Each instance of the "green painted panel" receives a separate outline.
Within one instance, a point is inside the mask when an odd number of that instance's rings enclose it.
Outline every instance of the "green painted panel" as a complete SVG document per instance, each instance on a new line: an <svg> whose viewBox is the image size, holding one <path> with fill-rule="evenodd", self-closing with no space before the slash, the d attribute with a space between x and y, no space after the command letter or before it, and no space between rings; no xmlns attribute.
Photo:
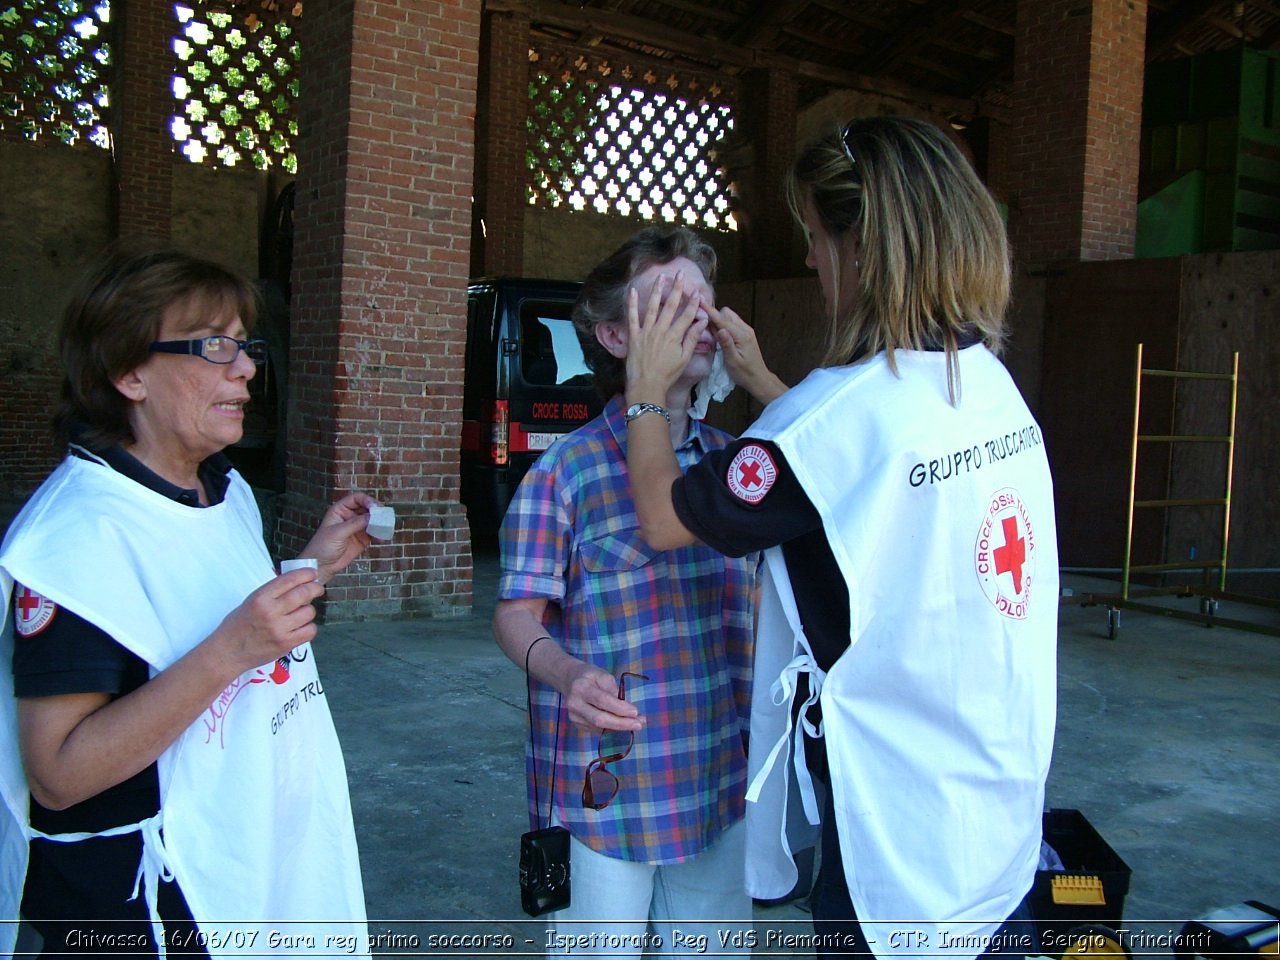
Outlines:
<svg viewBox="0 0 1280 960"><path fill-rule="evenodd" d="M1280 246L1280 235L1274 232L1267 232L1239 227L1234 231L1232 251L1262 250L1273 250Z"/></svg>
<svg viewBox="0 0 1280 960"><path fill-rule="evenodd" d="M1242 64L1239 114L1242 126L1272 129L1280 128L1280 118L1276 117L1277 97L1280 93L1280 50L1245 50Z"/></svg>
<svg viewBox="0 0 1280 960"><path fill-rule="evenodd" d="M1189 173L1140 203L1138 207L1135 240L1135 258L1169 257L1200 252L1203 221L1205 174L1197 170Z"/></svg>

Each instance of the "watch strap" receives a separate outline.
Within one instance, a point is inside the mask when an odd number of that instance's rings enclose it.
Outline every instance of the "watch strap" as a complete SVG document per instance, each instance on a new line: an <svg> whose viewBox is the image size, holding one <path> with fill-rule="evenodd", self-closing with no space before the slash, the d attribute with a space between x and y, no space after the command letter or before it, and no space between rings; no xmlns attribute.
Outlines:
<svg viewBox="0 0 1280 960"><path fill-rule="evenodd" d="M637 418L647 413L658 413L670 424L670 415L667 409L658 404L646 402L631 404L624 414L624 419L625 423L629 424Z"/></svg>

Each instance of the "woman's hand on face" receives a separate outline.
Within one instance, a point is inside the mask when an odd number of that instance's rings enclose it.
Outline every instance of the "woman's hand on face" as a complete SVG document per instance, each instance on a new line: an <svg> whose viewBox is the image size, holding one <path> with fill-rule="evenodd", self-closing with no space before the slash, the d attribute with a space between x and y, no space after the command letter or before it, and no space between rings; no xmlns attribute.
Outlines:
<svg viewBox="0 0 1280 960"><path fill-rule="evenodd" d="M270 663L297 647L314 639L316 633L314 601L325 593L324 588L317 578L315 569L303 568L277 576L253 592L223 620L215 634L220 635L226 645L225 654L232 664L236 675L254 667Z"/></svg>
<svg viewBox="0 0 1280 960"><path fill-rule="evenodd" d="M319 579L325 584L358 557L372 541L366 531L369 518L369 508L379 504L365 493L355 492L346 495L327 510L316 532L299 556L316 559L319 563Z"/></svg>
<svg viewBox="0 0 1280 960"><path fill-rule="evenodd" d="M627 360L627 398L632 401L643 400L665 402L667 392L687 366L707 321L698 319L699 309L706 307L698 293L687 291L682 273L677 273L673 283L663 276L653 284L646 305L641 309L635 288L628 291L627 314L629 332Z"/></svg>
<svg viewBox="0 0 1280 960"><path fill-rule="evenodd" d="M786 391L787 387L768 368L761 353L754 329L729 307L722 307L718 309L709 306L708 310L714 334L721 348L726 368L736 384L741 386L760 402L766 404Z"/></svg>
<svg viewBox="0 0 1280 960"><path fill-rule="evenodd" d="M719 308L709 307L708 311L714 335L721 347L726 366L736 383L743 383L763 370L767 370L761 354L754 329L728 306Z"/></svg>
<svg viewBox="0 0 1280 960"><path fill-rule="evenodd" d="M642 729L643 722L636 707L624 699L619 698L617 680L612 675L596 666L579 661L579 668L570 678L563 692L570 719L577 725L596 730L612 730L635 731Z"/></svg>

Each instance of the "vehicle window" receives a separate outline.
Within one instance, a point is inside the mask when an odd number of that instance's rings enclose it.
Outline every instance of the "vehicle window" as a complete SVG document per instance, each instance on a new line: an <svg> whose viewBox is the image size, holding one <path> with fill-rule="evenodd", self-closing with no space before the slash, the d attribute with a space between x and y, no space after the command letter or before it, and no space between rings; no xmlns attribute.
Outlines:
<svg viewBox="0 0 1280 960"><path fill-rule="evenodd" d="M465 368L464 415L474 419L479 416L478 404L485 398L493 399L496 390L497 362L494 324L496 294L490 287L469 290L467 336L464 364Z"/></svg>
<svg viewBox="0 0 1280 960"><path fill-rule="evenodd" d="M571 321L565 317L549 316L548 304L525 304L522 313L521 369L526 382L541 385L590 385L593 381Z"/></svg>

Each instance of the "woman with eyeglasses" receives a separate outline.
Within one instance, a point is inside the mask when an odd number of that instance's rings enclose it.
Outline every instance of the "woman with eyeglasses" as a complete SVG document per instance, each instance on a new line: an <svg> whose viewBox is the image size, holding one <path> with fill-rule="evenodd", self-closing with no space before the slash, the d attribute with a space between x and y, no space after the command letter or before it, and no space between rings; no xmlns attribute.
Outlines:
<svg viewBox="0 0 1280 960"><path fill-rule="evenodd" d="M658 550L700 541L731 555L766 549L766 574L757 639L748 815L748 885L755 897L777 897L797 879L783 826L797 805L813 823L825 797L821 872L812 901L819 953L980 955L1039 953L1025 900L1038 865L1044 792L1055 725L1055 662L1058 570L1052 485L1040 430L997 354L1004 339L1011 270L1005 231L995 203L957 147L935 126L907 117L861 119L816 141L797 156L788 181L789 204L805 232L830 321L829 349L821 367L790 390L766 369L751 329L729 310L706 310L736 380L767 406L743 437L680 475L657 423L636 419L628 430L628 466L642 532ZM679 296L630 304L627 402L657 402L707 325Z"/></svg>
<svg viewBox="0 0 1280 960"><path fill-rule="evenodd" d="M58 339L64 373L55 430L70 452L14 519L0 552L7 624L1 657L12 664L13 683L0 684L0 863L3 930L12 938L19 911L42 938L45 954L108 953L122 954L268 952L272 924L299 938L354 933L366 944L362 887L342 758L312 654L316 600L327 582L365 549L370 496L353 492L332 505L302 555L316 564L276 576L253 493L222 452L242 437L249 383L266 357L265 342L251 339L256 297L250 282L218 265L164 247L118 247L108 252L87 275L65 311Z"/></svg>

